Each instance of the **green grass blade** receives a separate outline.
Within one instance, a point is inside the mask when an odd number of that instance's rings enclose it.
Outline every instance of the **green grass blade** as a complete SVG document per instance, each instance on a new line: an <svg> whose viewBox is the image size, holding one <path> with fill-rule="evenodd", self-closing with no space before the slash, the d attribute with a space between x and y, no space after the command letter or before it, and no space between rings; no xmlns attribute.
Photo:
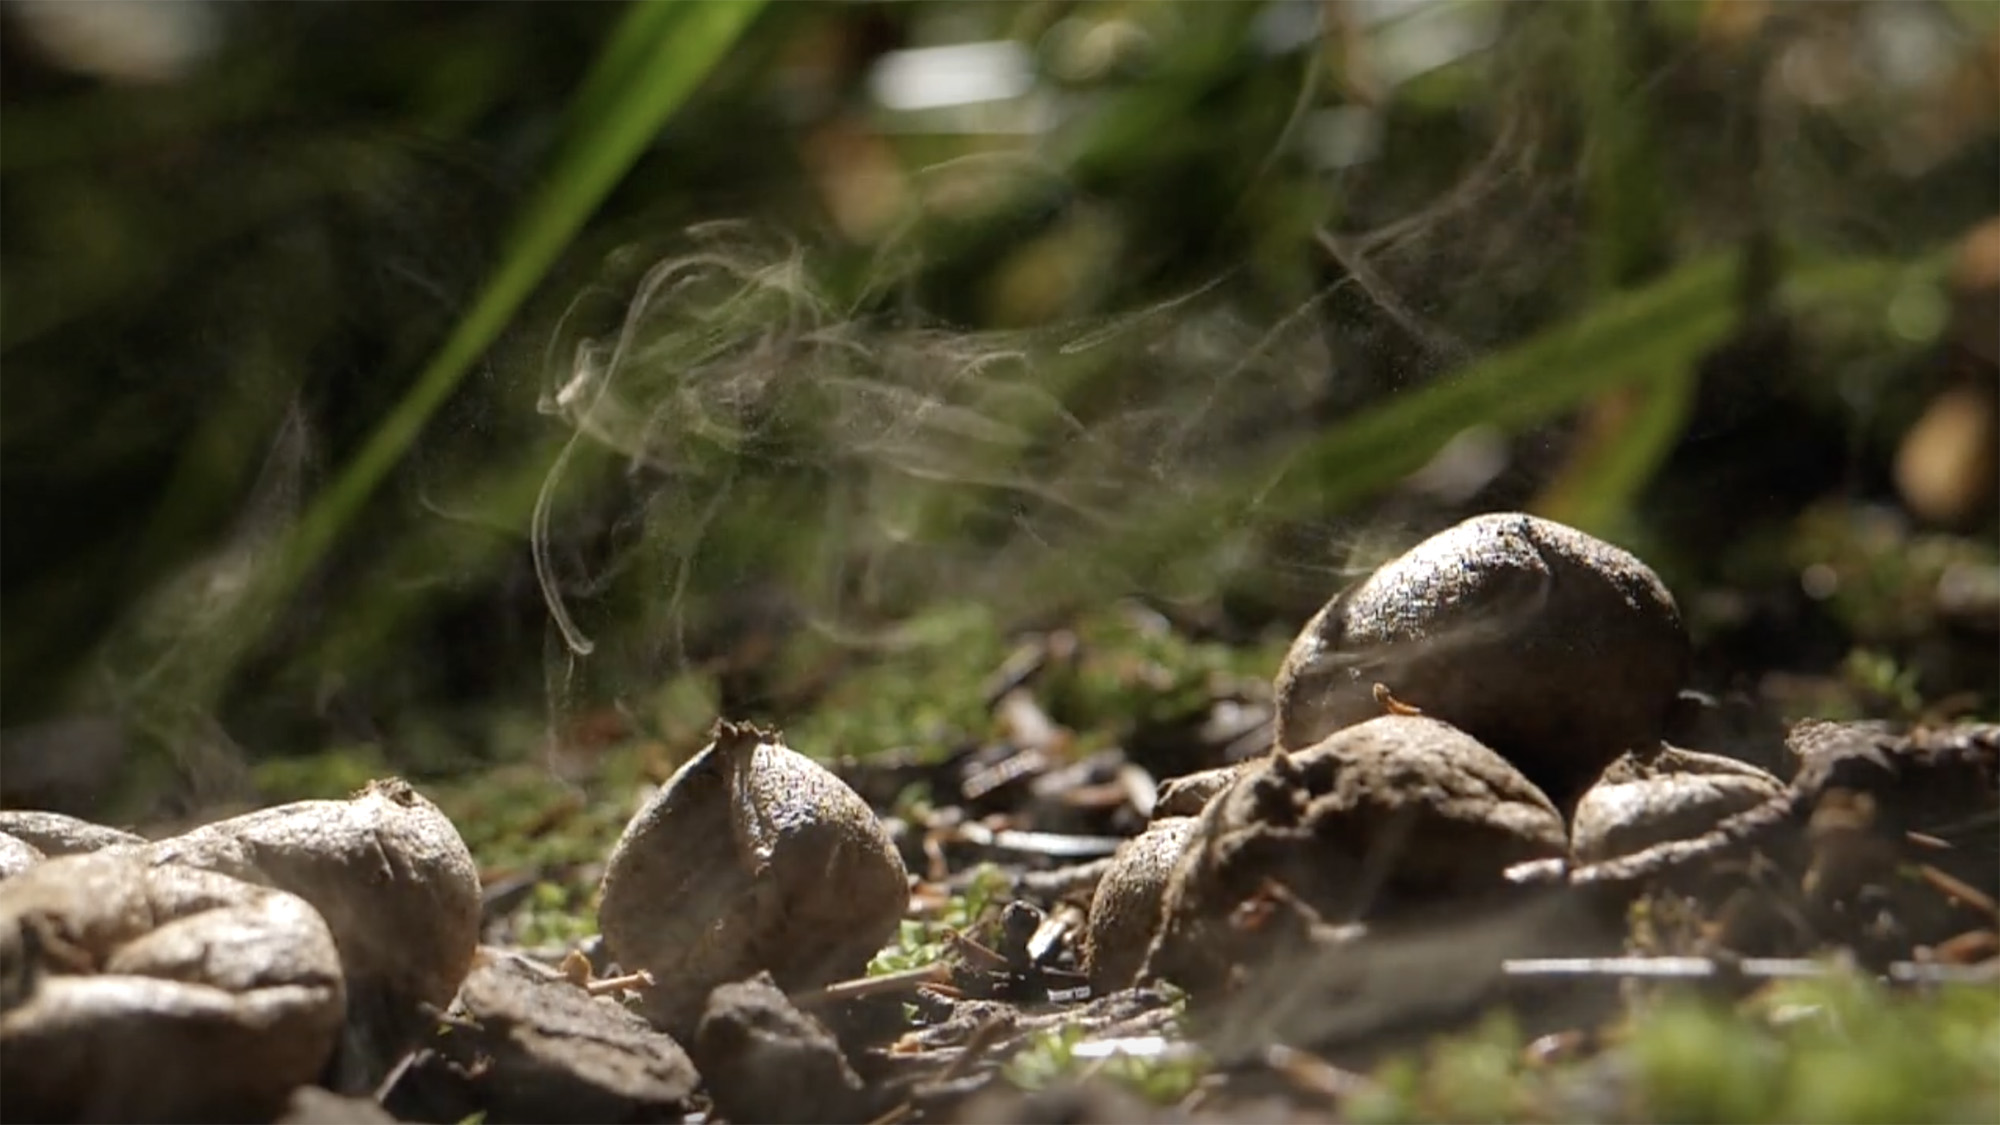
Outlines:
<svg viewBox="0 0 2000 1125"><path fill-rule="evenodd" d="M1256 522L1330 517L1387 488L1428 462L1446 442L1470 426L1486 424L1510 433L1551 420L1599 395L1661 379L1661 372L1689 372L1702 354L1724 338L1737 321L1736 256L1716 253L1683 265L1650 284L1607 296L1582 315L1482 359L1463 372L1364 412L1284 456L1255 477L1224 481L1173 505L1129 537L1109 561L1114 572L1141 581L1227 540L1230 532ZM1913 281L1932 285L1941 274L1943 257L1936 255L1916 261L1853 260L1803 263L1784 282L1787 305L1802 312L1861 303L1881 307ZM1037 571L1023 588L1056 601L1088 593L1076 559L1062 558ZM1651 473L1651 461L1670 452L1671 440L1664 437L1637 451L1620 473ZM1658 427L1677 434L1680 422L1674 394L1692 393L1692 384L1669 392Z"/></svg>
<svg viewBox="0 0 2000 1125"><path fill-rule="evenodd" d="M523 207L500 265L460 322L405 395L301 519L246 611L259 623L286 600L329 549L479 357L495 339L595 209L637 159L647 142L722 58L763 6L756 0L708 3L660 1L636 5L606 49L612 60L600 63L585 85L597 115L572 119L578 130L561 149L540 189ZM237 651L245 651L257 638L245 635Z"/></svg>
<svg viewBox="0 0 2000 1125"><path fill-rule="evenodd" d="M610 35L574 95L565 113L567 135L574 138L587 133L591 124L603 120L615 111L616 102L639 78L642 71L687 5L685 0L634 0Z"/></svg>
<svg viewBox="0 0 2000 1125"><path fill-rule="evenodd" d="M1616 528L1674 448L1691 413L1698 381L1694 370L1685 367L1665 372L1632 386L1617 407L1618 421L1595 434L1592 447L1566 466L1560 485L1544 492L1534 507L1538 514L1608 538L1617 538Z"/></svg>

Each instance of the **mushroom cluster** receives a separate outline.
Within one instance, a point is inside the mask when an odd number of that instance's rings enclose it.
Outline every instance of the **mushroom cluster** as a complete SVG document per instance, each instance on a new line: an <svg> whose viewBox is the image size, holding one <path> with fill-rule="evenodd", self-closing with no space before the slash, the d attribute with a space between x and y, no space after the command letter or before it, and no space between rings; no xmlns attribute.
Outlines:
<svg viewBox="0 0 2000 1125"><path fill-rule="evenodd" d="M0 963L6 965L0 1007L0 1099L10 1120L237 1119L272 1115L293 1091L337 1063L357 1085L379 1079L436 1010L450 1003L471 965L478 938L480 893L472 857L450 821L406 783L393 779L372 783L348 801L301 801L227 819L157 842L48 812L0 812L1 851L30 859L0 882Z"/></svg>
<svg viewBox="0 0 2000 1125"><path fill-rule="evenodd" d="M449 819L401 780L376 781L347 801L298 801L154 841L49 813L0 812L0 1111L24 1119L272 1119L303 1086L366 1091L419 1054L472 1103L428 1112L448 1121L478 1108L587 1106L606 1118L676 1112L699 1081L727 1114L774 1120L805 1112L762 1078L775 1070L814 1075L847 1117L877 1113L822 1026L789 998L842 994L895 933L913 898L902 851L866 799L772 729L722 720L708 743L644 801L605 860L597 917L615 984L579 953L559 971L480 956L481 890L472 857ZM1757 766L1665 742L1691 654L1675 601L1657 576L1633 555L1552 521L1514 513L1476 517L1420 543L1332 599L1301 631L1276 677L1273 753L1169 781L1149 798L1151 825L1116 848L1085 915L1080 964L1098 995L1165 980L1206 999L1253 996L1256 1015L1314 1007L1313 988L1365 992L1374 965L1445 919L1523 917L1522 866L1598 863L1700 833L1782 794L1785 786ZM1020 940L983 953L1003 974L1077 978L1045 955L1070 923L1023 909ZM577 1051L562 1082L530 1089L489 1073L496 1059L524 1074ZM1467 979L1427 979L1427 995L1447 1004L1467 995L1481 956L1450 957ZM466 1032L447 1048L411 1053L447 1010ZM1485 955L1508 949L1505 926L1481 928ZM632 1010L600 1011L609 991L625 992Z"/></svg>
<svg viewBox="0 0 2000 1125"><path fill-rule="evenodd" d="M1475 516L1425 540L1333 597L1297 636L1276 678L1276 746L1269 757L1169 784L1161 802L1175 816L1121 850L1092 903L1087 960L1099 988L1158 977L1200 993L1240 986L1242 974L1355 923L1385 926L1444 907L1464 911L1511 894L1507 869L1530 860L1602 861L1669 839L1691 837L1783 790L1777 778L1748 763L1668 746L1663 739L1690 663L1690 645L1672 595L1654 572L1633 555L1570 527L1524 513Z"/></svg>

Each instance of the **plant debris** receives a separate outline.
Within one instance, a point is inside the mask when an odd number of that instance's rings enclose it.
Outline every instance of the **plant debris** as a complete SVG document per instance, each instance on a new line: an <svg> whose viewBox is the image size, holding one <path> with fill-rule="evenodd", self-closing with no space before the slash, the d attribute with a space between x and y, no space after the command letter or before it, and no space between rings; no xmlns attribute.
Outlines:
<svg viewBox="0 0 2000 1125"><path fill-rule="evenodd" d="M614 847L599 834L609 816L572 789L520 822L599 841L600 857L552 839L548 860L513 852L475 893L471 860L451 823L400 781L373 783L351 802L306 802L244 815L154 843L79 822L8 813L19 871L0 884L6 953L5 1065L43 1034L97 1041L44 1015L66 989L123 979L182 989L200 983L116 951L166 939L95 922L118 895L36 906L85 867L205 891L157 935L211 919L253 936L269 910L326 936L320 992L301 992L279 1065L224 1077L214 1089L139 1080L94 1048L20 1086L54 1117L170 1117L210 1108L254 1120L326 1120L369 1091L398 1119L740 1121L1172 1120L1501 1114L1506 1108L1461 1096L1462 1072L1548 1075L1532 1116L1613 1116L1634 1094L1625 1066L1652 1077L1674 1060L1639 1017L1682 993L1748 1002L1777 987L1990 990L2000 969L2000 728L1990 724L1744 723L1727 755L1665 743L1715 732L1669 683L1655 719L1622 726L1585 706L1556 776L1577 798L1569 808L1499 749L1451 721L1452 695L1423 693L1423 677L1367 684L1365 709L1309 746L1273 746L1263 721L1215 727L1218 707L1255 709L1249 693L1205 656L1200 684L1101 645L1085 625L1024 644L987 685L991 725L930 751L851 756L828 768L786 747L772 729L727 721L660 786L617 790L637 811ZM1500 520L1556 556L1527 562L1506 533L1492 540L1509 564L1567 574L1562 533ZM1520 691L1561 663L1512 662L1503 678ZM575 921L601 872L600 937ZM390 997L409 1036L367 1030ZM1494 610L1531 636L1545 626L1515 619L1540 597ZM214 968L229 941L219 932L194 940ZM1090 717L1122 706L1144 717L1112 729ZM222 1011L257 993L221 982ZM1452 627L1477 630L1469 600ZM1811 1003L1784 1018L1809 1027Z"/></svg>

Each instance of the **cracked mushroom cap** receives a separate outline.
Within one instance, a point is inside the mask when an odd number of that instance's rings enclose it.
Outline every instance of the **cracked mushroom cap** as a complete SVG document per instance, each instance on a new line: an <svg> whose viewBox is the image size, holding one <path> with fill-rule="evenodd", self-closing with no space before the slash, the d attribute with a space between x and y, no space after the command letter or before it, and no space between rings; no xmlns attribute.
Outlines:
<svg viewBox="0 0 2000 1125"><path fill-rule="evenodd" d="M144 847L150 863L200 868L283 889L304 899L323 916L337 944L352 993L376 996L393 1009L448 1005L470 970L477 945L481 904L478 870L455 826L438 808L400 778L373 780L350 799L297 801L220 820Z"/></svg>
<svg viewBox="0 0 2000 1125"><path fill-rule="evenodd" d="M1623 755L1579 801L1570 823L1572 858L1586 864L1632 854L1661 842L1696 839L1732 816L1762 805L1786 792L1786 785L1768 771L1736 759L1663 745L1649 752Z"/></svg>
<svg viewBox="0 0 2000 1125"><path fill-rule="evenodd" d="M1298 749L1382 713L1372 689L1382 683L1399 700L1466 732L1505 756L1562 806L1567 808L1613 758L1630 748L1657 744L1690 662L1690 646L1675 601L1655 573L1635 556L1573 528L1518 512L1475 516L1422 542L1330 601L1298 636L1276 680L1279 745Z"/></svg>
<svg viewBox="0 0 2000 1125"><path fill-rule="evenodd" d="M319 913L298 896L210 871L150 864L138 849L112 848L90 854L51 858L0 885L0 1116L10 1120L267 1120L280 1108L291 1090L318 1077L334 1049L343 1017L344 983L334 941Z"/></svg>
<svg viewBox="0 0 2000 1125"><path fill-rule="evenodd" d="M1262 759L1204 809L1168 885L1159 932L1140 980L1163 978L1196 992L1225 982L1236 968L1267 964L1288 936L1281 927L1246 925L1275 890L1327 924L1376 920L1506 892L1505 870L1516 863L1563 856L1568 842L1562 819L1548 798L1507 761L1464 732L1427 716L1388 715L1346 728L1307 748Z"/></svg>

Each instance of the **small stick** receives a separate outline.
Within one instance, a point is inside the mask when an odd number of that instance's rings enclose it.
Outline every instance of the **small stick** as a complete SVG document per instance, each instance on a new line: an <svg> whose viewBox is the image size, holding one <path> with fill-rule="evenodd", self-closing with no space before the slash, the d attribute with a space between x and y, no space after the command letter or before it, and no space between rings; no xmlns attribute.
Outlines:
<svg viewBox="0 0 2000 1125"><path fill-rule="evenodd" d="M1932 887L1947 896L1992 918L2000 919L2000 903L1981 890L1929 864L1918 867L1919 874Z"/></svg>
<svg viewBox="0 0 2000 1125"><path fill-rule="evenodd" d="M1805 959L1777 958L1747 958L1725 962L1705 957L1661 957L1551 958L1506 960L1502 970L1511 977L1624 977L1645 979L1696 980L1733 976L1770 980L1823 978L1836 972L1823 963ZM1884 975L1898 983L1988 983L1997 977L1993 966L1962 966L1899 961L1889 965Z"/></svg>
<svg viewBox="0 0 2000 1125"><path fill-rule="evenodd" d="M1316 1055L1281 1043L1272 1043L1264 1049L1263 1058L1265 1065L1302 1091L1336 1101L1373 1089L1375 1084L1365 1076L1337 1067Z"/></svg>
<svg viewBox="0 0 2000 1125"><path fill-rule="evenodd" d="M591 996L600 996L628 989L648 989L654 987L657 982L649 970L640 970L624 975L588 981L583 986Z"/></svg>
<svg viewBox="0 0 2000 1125"><path fill-rule="evenodd" d="M946 927L944 935L947 941L960 955L980 968L991 971L1000 971L1010 968L1012 964L1007 957L959 931Z"/></svg>
<svg viewBox="0 0 2000 1125"><path fill-rule="evenodd" d="M914 1110L914 1105L912 1101L906 1099L871 1121L868 1125L895 1125L911 1116Z"/></svg>
<svg viewBox="0 0 2000 1125"><path fill-rule="evenodd" d="M1001 1037L1006 1028L1007 1021L996 1015L989 1017L977 1025L962 1047L960 1052L937 1077L936 1084L948 1083L968 1073Z"/></svg>
<svg viewBox="0 0 2000 1125"><path fill-rule="evenodd" d="M1058 868L1023 872L1016 878L1013 893L1018 897L1058 899L1093 890L1112 866L1111 858L1105 857Z"/></svg>
<svg viewBox="0 0 2000 1125"><path fill-rule="evenodd" d="M378 1105L384 1103L417 1060L431 1050L426 1047L414 1047L404 1051L376 1087L371 1096Z"/></svg>
<svg viewBox="0 0 2000 1125"><path fill-rule="evenodd" d="M1905 832L1905 838L1907 842L1914 846L1931 850L1953 850L1955 846L1950 842L1933 835L1912 830Z"/></svg>
<svg viewBox="0 0 2000 1125"><path fill-rule="evenodd" d="M913 991L923 986L944 983L950 979L949 965L940 961L913 969L838 982L792 995L790 999L796 1004L807 1005L841 1001Z"/></svg>
<svg viewBox="0 0 2000 1125"><path fill-rule="evenodd" d="M981 824L969 822L958 826L956 832L960 840L979 846L1056 858L1080 859L1110 856L1125 838L1075 835L1007 829L995 831Z"/></svg>

